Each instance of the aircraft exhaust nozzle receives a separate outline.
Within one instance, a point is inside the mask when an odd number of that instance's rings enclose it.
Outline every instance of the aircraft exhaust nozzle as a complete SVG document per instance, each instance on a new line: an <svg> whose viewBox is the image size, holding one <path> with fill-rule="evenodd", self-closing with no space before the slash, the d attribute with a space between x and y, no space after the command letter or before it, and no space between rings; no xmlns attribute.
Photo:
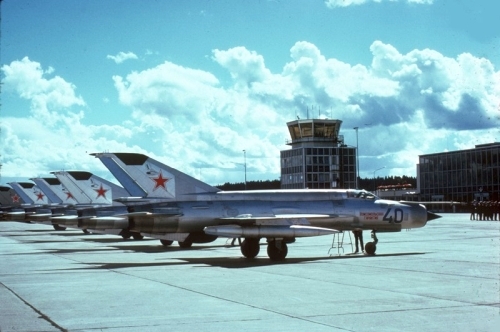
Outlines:
<svg viewBox="0 0 500 332"><path fill-rule="evenodd" d="M431 212L427 211L427 221L430 221L436 219L441 218L441 216Z"/></svg>

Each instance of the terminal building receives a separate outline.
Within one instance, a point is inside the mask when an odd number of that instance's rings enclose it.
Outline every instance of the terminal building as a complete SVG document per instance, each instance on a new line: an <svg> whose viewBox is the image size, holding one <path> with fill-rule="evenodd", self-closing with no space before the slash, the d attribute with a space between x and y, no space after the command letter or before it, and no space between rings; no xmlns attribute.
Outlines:
<svg viewBox="0 0 500 332"><path fill-rule="evenodd" d="M310 119L302 120L298 119L287 123L291 139L286 142L292 149L280 151L281 169L281 189L305 189L356 188L356 148L344 144L343 136L339 135L342 120L320 119Z"/></svg>
<svg viewBox="0 0 500 332"><path fill-rule="evenodd" d="M417 166L417 178L420 200L425 201L452 201L469 202L475 199L476 201L490 200L499 201L500 183L500 142L487 144L477 145L472 149L456 151L422 155L419 156L419 163Z"/></svg>

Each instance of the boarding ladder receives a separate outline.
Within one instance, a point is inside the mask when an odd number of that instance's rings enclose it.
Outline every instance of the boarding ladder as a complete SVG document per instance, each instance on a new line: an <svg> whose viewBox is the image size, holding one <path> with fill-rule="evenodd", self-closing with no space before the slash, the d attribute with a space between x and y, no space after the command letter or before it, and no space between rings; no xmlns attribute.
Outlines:
<svg viewBox="0 0 500 332"><path fill-rule="evenodd" d="M334 255L335 255L334 250L337 249L337 255L339 256L343 254L344 254L344 244L346 245L350 245L351 249L351 252L353 252L353 246L352 242L351 233L350 231L347 231L349 239L348 238L349 242L344 243L344 241L345 231L341 231L341 232L333 234L333 238L331 247L328 252L328 253L330 257Z"/></svg>

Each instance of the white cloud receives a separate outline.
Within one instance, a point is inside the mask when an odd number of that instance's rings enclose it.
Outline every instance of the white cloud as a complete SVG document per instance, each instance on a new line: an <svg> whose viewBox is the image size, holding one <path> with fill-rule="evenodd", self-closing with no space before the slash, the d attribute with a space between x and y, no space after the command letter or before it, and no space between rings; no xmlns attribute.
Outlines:
<svg viewBox="0 0 500 332"><path fill-rule="evenodd" d="M360 5L371 2L379 3L384 2L397 2L400 0L326 0L325 3L329 8L346 7L352 6L355 5ZM402 0L400 1L406 2L412 4L433 4L434 0Z"/></svg>
<svg viewBox="0 0 500 332"><path fill-rule="evenodd" d="M118 54L114 56L112 55L107 55L107 59L111 59L112 60L116 62L114 63L120 64L127 60L134 59L138 59L137 55L136 55L132 52L126 52L128 53L123 52L119 52Z"/></svg>
<svg viewBox="0 0 500 332"><path fill-rule="evenodd" d="M55 69L43 70L40 64L27 58L3 66L5 91L10 91L31 102L29 118L13 117L2 118L2 143L0 150L3 160L3 176L31 176L62 168L77 168L103 171L102 165L85 152L130 151L145 153L212 184L243 181L243 149L247 152L248 180L275 179L279 177L279 151L287 148L285 141L290 138L285 124L299 114L300 118L324 116L340 119L344 124L341 131L349 145L355 145L354 126L359 126L361 177L371 177L375 168L387 167L377 175L414 175L419 154L469 148L477 144L500 140L500 73L489 60L466 53L450 58L432 49L414 50L404 54L391 45L376 40L370 47L373 59L369 66L354 65L324 56L319 48L309 42L301 41L290 47L290 60L280 72L273 73L266 67L263 55L242 47L213 51L213 60L230 73L232 80L226 87L210 72L185 67L169 62L144 70L112 78L122 107L130 110L130 117L120 114L124 119L120 125L85 125L85 101L75 93L76 87L59 76L49 77ZM113 108L111 100L106 107Z"/></svg>
<svg viewBox="0 0 500 332"><path fill-rule="evenodd" d="M266 67L263 56L242 47L213 51L213 60L229 71L233 80L233 86L223 87L212 74L179 66L168 62L151 69L121 77L114 78L121 102L134 110L135 120L164 138L163 152L173 161L181 155L188 155L180 163L187 169L194 164L214 167L203 172L222 182L231 175L219 170L232 164L235 172L240 168L234 160L239 158L243 149L260 157L251 159L256 171L279 175L278 151L285 148L284 142L288 138L285 123L295 118L295 113L305 118L307 107L311 112L309 116L317 117L320 112L342 120L349 125L372 124L359 132L372 138L360 150L364 155L362 160L369 164L391 163L400 172L414 173L418 155L440 147L434 140L457 136L448 133L460 130L489 130L500 125L497 107L491 101L498 100L498 74L489 61L464 54L451 59L434 50L415 50L403 55L393 46L377 41L370 47L373 57L372 66L352 65L333 59L327 59L315 45L307 42L298 42L290 49L291 61L285 64L281 73L273 73ZM475 76L472 82L464 78Z"/></svg>
<svg viewBox="0 0 500 332"><path fill-rule="evenodd" d="M50 171L61 169L72 169L103 170L102 166L95 162L87 153L113 148L125 150L128 144L121 143L131 138L133 132L125 127L104 125L96 126L83 124L84 112L80 107L86 107L84 99L75 94L76 87L59 76L50 78L46 76L54 71L50 68L44 71L39 62L31 61L26 57L19 61L14 61L7 65L2 66L4 91L16 94L22 98L30 101L30 115L26 117L4 116L1 122L2 143L0 147L0 154L3 160L2 174L3 178L9 178L22 177L27 178L37 175L47 176Z"/></svg>

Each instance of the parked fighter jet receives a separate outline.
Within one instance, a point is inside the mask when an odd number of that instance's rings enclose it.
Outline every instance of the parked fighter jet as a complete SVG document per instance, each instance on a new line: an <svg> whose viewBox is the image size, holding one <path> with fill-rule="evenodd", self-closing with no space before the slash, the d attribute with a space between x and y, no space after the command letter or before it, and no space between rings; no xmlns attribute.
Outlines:
<svg viewBox="0 0 500 332"><path fill-rule="evenodd" d="M346 189L294 190L269 190L224 192L147 156L133 153L98 153L93 155L100 159L116 178L135 197L128 200L154 199L154 203L134 206L127 215L131 228L142 233L152 233L161 238L168 244L173 240L178 240L181 246L189 246L193 243L211 241L218 237L242 237L241 252L246 258L253 258L260 252L259 240L266 237L268 243L267 254L273 260L283 260L288 252L287 243L292 243L298 237L325 235L358 228L372 231L374 241L366 244L365 251L372 255L376 252L377 232L398 232L404 229L423 227L428 221L439 217L418 204L404 204L394 201L380 199L371 193L361 190Z"/></svg>
<svg viewBox="0 0 500 332"><path fill-rule="evenodd" d="M0 185L0 219L3 219L4 214L20 207L21 204L25 202L21 198L10 186Z"/></svg>
<svg viewBox="0 0 500 332"><path fill-rule="evenodd" d="M142 235L136 232L130 232L128 229L128 219L120 215L127 213L127 207L121 203L115 202L112 197L118 197L129 196L128 192L123 188L113 183L86 171L58 171L52 172L71 195L73 199L77 201L79 205L75 206L73 210L62 216L57 216L50 218L53 223L62 224L66 226L71 227L94 231L101 233L121 235L124 238L143 239Z"/></svg>
<svg viewBox="0 0 500 332"><path fill-rule="evenodd" d="M14 209L4 214L4 218L8 219L8 220L25 221L28 216L37 213L37 209L39 209L52 203L48 198L41 190L38 186L30 182L11 182L7 184L9 184L16 193L24 202L18 209Z"/></svg>

